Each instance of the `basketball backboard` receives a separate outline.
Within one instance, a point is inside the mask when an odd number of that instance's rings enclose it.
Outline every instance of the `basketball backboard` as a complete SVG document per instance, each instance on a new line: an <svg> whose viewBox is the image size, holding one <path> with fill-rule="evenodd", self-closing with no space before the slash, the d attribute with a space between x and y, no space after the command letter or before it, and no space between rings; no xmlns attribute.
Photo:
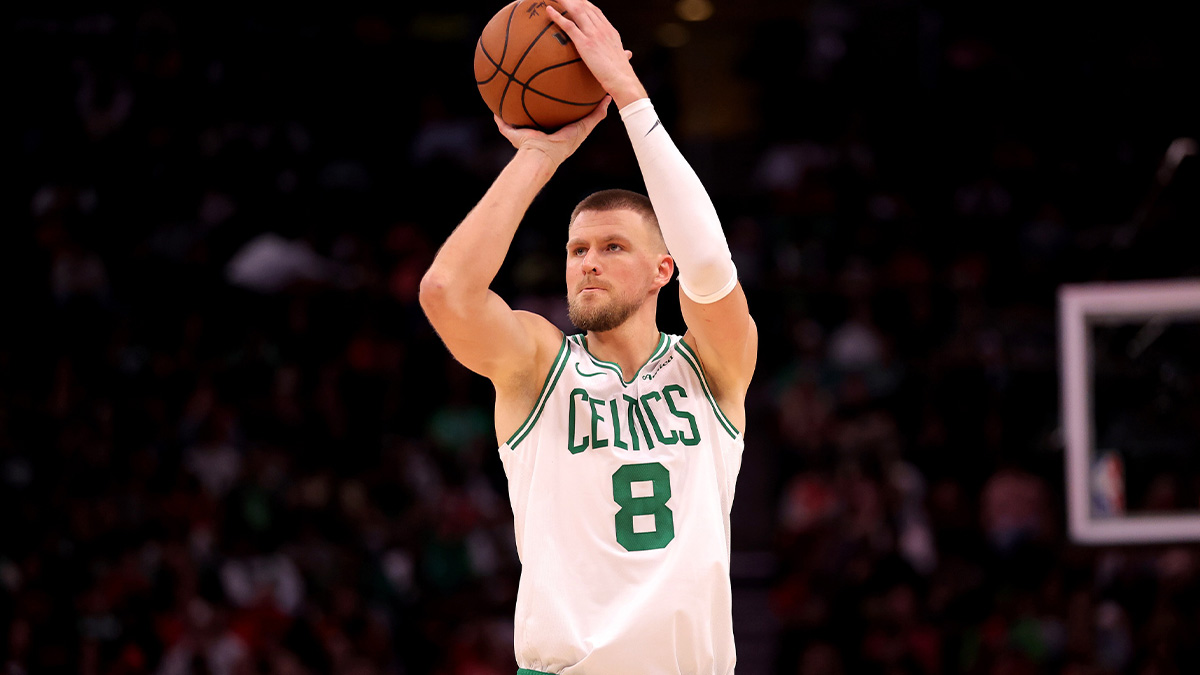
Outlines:
<svg viewBox="0 0 1200 675"><path fill-rule="evenodd" d="M1064 435L1068 525L1072 540L1087 544L1129 544L1200 541L1200 369L1200 279L1063 285L1059 290L1059 325L1061 412Z"/></svg>

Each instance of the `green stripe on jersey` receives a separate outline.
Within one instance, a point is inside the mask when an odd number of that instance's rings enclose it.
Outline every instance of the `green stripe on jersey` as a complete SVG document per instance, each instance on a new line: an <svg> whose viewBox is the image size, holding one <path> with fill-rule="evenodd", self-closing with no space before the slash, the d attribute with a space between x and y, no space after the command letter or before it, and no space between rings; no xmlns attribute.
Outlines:
<svg viewBox="0 0 1200 675"><path fill-rule="evenodd" d="M568 360L569 352L565 335L554 363L548 373L542 387L537 403L524 422L506 443L512 451L526 437L538 420Z"/></svg>
<svg viewBox="0 0 1200 675"><path fill-rule="evenodd" d="M659 341L652 355L635 372L632 378L628 381L623 380L623 373L619 365L615 363L601 360L591 354L587 347L586 336L574 336L577 343L584 347L584 351L596 366L603 367L615 372L624 386L628 386L637 380L638 376L647 365L664 355L669 350L670 342L665 333L660 331Z"/></svg>
<svg viewBox="0 0 1200 675"><path fill-rule="evenodd" d="M648 358L647 364L657 360L663 356L669 351L671 344L671 340L667 337L665 333L660 333L661 336L659 345L649 359Z"/></svg>
<svg viewBox="0 0 1200 675"><path fill-rule="evenodd" d="M676 345L676 349L697 375L701 383L705 395L712 407L720 423L731 437L736 438L738 434L736 427L731 423L720 408L711 392L710 388L705 377L698 358L688 345L681 338Z"/></svg>

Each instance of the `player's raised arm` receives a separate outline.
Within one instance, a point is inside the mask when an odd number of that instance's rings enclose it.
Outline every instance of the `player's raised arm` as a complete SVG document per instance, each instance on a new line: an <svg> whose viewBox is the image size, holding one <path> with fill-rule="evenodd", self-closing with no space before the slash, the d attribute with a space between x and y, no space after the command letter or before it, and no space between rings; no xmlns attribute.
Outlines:
<svg viewBox="0 0 1200 675"><path fill-rule="evenodd" d="M563 15L547 7L552 19L571 37L585 63L619 106L667 247L679 271L681 312L689 330L685 339L695 348L719 397L727 397L732 403L741 405L757 359L757 334L717 213L699 178L668 135L627 58L618 33L595 5L585 0L560 0L567 11Z"/></svg>
<svg viewBox="0 0 1200 675"><path fill-rule="evenodd" d="M547 348L558 349L559 332L544 318L524 312L515 312L489 288L503 262L521 220L535 197L561 164L580 144L605 115L610 101L607 97L590 115L549 135L532 129L516 129L495 118L499 129L518 150L490 188L443 244L421 282L420 300L423 310L453 356L471 370L492 380L499 388L537 363L545 342L554 342Z"/></svg>
<svg viewBox="0 0 1200 675"><path fill-rule="evenodd" d="M681 314L688 328L685 340L694 347L719 399L725 398L733 409L739 408L752 377L757 358L757 332L715 207L695 172L681 154L662 125L649 99L643 98L622 108L621 112L667 247L679 271Z"/></svg>

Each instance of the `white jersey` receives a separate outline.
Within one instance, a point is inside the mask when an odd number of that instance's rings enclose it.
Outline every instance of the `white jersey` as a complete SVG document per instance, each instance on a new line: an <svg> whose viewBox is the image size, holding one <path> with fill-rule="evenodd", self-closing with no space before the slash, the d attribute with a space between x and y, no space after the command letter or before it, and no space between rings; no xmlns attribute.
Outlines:
<svg viewBox="0 0 1200 675"><path fill-rule="evenodd" d="M730 675L735 664L729 572L730 512L744 444L742 436L716 405L695 353L677 336L662 334L655 352L627 383L617 365L591 357L583 335L566 337L534 407L525 422L499 450L507 474L522 572L515 613L515 654L521 672L572 675Z"/></svg>

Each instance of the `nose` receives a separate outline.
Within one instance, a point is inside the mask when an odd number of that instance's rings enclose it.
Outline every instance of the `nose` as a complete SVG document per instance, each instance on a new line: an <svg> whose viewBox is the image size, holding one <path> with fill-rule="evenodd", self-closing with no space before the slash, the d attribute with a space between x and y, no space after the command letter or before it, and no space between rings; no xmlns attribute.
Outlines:
<svg viewBox="0 0 1200 675"><path fill-rule="evenodd" d="M594 249L589 249L585 255L581 262L581 271L585 274L592 273L590 274L596 275L600 274L598 259L598 255Z"/></svg>

